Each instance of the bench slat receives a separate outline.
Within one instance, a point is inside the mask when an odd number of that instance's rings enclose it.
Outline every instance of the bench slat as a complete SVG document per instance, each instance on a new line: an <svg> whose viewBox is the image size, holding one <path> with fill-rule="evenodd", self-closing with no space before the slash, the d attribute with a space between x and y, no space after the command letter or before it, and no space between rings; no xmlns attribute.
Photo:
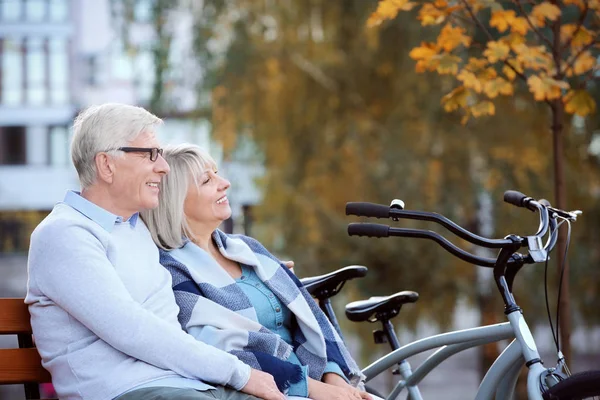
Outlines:
<svg viewBox="0 0 600 400"><path fill-rule="evenodd" d="M33 348L29 349L0 349L0 384L21 384L26 382L35 383L43 383L51 381L51 375L41 366L41 359L36 349Z"/></svg>
<svg viewBox="0 0 600 400"><path fill-rule="evenodd" d="M0 335L9 334L19 334L23 333L27 334L31 334L32 332L30 324L30 317L27 305L24 303L22 298L2 298L0 301Z"/></svg>

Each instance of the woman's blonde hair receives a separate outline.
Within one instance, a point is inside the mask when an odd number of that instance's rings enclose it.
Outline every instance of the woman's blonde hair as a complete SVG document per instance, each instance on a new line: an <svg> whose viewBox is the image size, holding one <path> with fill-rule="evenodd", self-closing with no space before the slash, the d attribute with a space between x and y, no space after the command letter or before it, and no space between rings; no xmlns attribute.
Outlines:
<svg viewBox="0 0 600 400"><path fill-rule="evenodd" d="M148 228L156 245L161 248L167 250L179 248L184 245L184 239L193 239L193 234L189 229L184 211L184 203L190 184L198 184L201 175L207 170L216 168L216 162L208 153L198 146L193 144L182 144L165 146L163 156L170 167L170 172L162 178L160 185L159 200L159 206L153 209L141 211L141 216Z"/></svg>

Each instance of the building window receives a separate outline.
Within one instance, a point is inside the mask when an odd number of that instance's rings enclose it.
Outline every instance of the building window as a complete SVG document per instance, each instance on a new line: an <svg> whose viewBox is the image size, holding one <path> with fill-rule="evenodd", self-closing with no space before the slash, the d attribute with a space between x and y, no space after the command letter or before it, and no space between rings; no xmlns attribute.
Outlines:
<svg viewBox="0 0 600 400"><path fill-rule="evenodd" d="M49 71L50 87L51 103L56 104L66 104L69 100L69 95L68 84L69 74L68 55L67 40L63 38L53 38L49 40Z"/></svg>
<svg viewBox="0 0 600 400"><path fill-rule="evenodd" d="M0 128L0 165L21 165L26 163L26 146L25 127L21 126L4 126Z"/></svg>
<svg viewBox="0 0 600 400"><path fill-rule="evenodd" d="M7 22L12 21L18 21L22 19L23 4L22 0L0 0L0 17L3 21Z"/></svg>
<svg viewBox="0 0 600 400"><path fill-rule="evenodd" d="M26 17L29 22L39 22L44 20L46 16L47 9L46 8L46 0L26 0L25 5L26 3Z"/></svg>
<svg viewBox="0 0 600 400"><path fill-rule="evenodd" d="M69 16L67 0L50 0L49 5L49 18L51 22L63 22L67 20Z"/></svg>
<svg viewBox="0 0 600 400"><path fill-rule="evenodd" d="M48 140L49 155L48 159L51 166L68 166L70 161L69 142L69 129L65 126L54 126L49 128L49 142Z"/></svg>
<svg viewBox="0 0 600 400"><path fill-rule="evenodd" d="M15 39L5 38L2 43L1 50L2 65L1 98L2 104L9 105L17 105L23 103L23 68L22 43L20 39Z"/></svg>
<svg viewBox="0 0 600 400"><path fill-rule="evenodd" d="M26 46L26 60L27 82L27 100L29 104L38 105L42 104L46 102L45 72L46 68L43 39L36 37L31 37L27 39Z"/></svg>

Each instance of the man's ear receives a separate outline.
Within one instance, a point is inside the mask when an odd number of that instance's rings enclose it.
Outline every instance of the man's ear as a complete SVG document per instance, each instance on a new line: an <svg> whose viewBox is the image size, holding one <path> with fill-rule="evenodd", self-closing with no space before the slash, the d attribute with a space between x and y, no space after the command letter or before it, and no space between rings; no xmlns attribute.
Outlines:
<svg viewBox="0 0 600 400"><path fill-rule="evenodd" d="M95 163L97 171L98 178L102 181L108 183L112 183L114 175L115 169L115 165L113 159L106 153L102 152L95 155Z"/></svg>

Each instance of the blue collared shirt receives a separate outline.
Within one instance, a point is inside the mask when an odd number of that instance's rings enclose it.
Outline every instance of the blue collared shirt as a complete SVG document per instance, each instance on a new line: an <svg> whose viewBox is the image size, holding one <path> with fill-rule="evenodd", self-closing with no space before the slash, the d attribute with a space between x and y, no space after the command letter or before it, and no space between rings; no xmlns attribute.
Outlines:
<svg viewBox="0 0 600 400"><path fill-rule="evenodd" d="M263 326L279 336L287 343L292 345L293 314L289 309L266 285L258 276L252 267L240 263L242 270L242 277L235 279L236 283L246 295L255 309L259 323ZM296 355L293 351L287 361L301 366L303 373L303 379L299 382L291 385L287 394L291 396L308 397L308 366L303 366ZM347 380L339 366L333 362L327 362L324 373L335 373Z"/></svg>
<svg viewBox="0 0 600 400"><path fill-rule="evenodd" d="M131 226L135 228L140 213L135 213L126 221L120 216L113 214L99 206L89 201L81 196L80 192L72 191L67 191L65 196L64 203L70 206L91 220L95 222L108 232L111 233L116 223L129 222Z"/></svg>

